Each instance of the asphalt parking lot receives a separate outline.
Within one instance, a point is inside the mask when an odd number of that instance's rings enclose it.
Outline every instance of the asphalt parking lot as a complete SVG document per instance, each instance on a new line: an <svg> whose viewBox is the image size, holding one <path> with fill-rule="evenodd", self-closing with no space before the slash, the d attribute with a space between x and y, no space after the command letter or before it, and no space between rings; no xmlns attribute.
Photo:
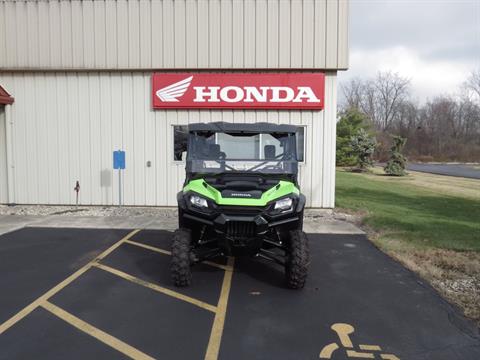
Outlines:
<svg viewBox="0 0 480 360"><path fill-rule="evenodd" d="M169 248L171 235L168 231L25 228L0 237L0 359L116 359L127 358L150 359L299 359L476 360L480 359L480 339L478 329L418 278L375 248L363 235L309 235L312 256L311 271L306 288L301 291L285 289L283 282L283 271L275 265L252 259L240 258L199 265L194 268L193 286L184 290L172 287L169 275Z"/></svg>
<svg viewBox="0 0 480 360"><path fill-rule="evenodd" d="M441 175L460 177L470 178L475 179L480 179L480 167L466 164L432 164L414 163L410 163L406 166L408 170L423 172Z"/></svg>

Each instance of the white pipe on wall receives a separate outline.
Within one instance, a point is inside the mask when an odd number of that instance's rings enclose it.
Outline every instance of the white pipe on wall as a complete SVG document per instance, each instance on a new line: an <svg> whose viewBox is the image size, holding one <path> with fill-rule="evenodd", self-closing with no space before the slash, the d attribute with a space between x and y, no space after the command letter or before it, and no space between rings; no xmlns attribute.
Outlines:
<svg viewBox="0 0 480 360"><path fill-rule="evenodd" d="M8 203L10 204L15 203L15 190L14 173L13 150L13 141L12 143L13 135L13 121L12 117L11 110L12 105L6 105L5 108L6 140L7 164L7 176L8 198Z"/></svg>

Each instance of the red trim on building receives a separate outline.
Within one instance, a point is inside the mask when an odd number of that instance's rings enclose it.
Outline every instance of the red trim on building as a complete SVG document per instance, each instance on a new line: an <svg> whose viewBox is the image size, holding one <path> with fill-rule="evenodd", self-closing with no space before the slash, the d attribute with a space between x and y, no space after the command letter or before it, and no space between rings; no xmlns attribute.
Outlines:
<svg viewBox="0 0 480 360"><path fill-rule="evenodd" d="M0 85L0 105L4 105L11 104L14 102L14 98Z"/></svg>

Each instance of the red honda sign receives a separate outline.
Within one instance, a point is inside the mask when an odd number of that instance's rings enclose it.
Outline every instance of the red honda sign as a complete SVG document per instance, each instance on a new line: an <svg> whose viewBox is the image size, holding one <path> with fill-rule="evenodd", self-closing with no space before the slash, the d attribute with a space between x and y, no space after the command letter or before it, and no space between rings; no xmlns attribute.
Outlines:
<svg viewBox="0 0 480 360"><path fill-rule="evenodd" d="M320 110L324 108L324 87L325 77L323 73L192 73L153 73L152 78L152 84L153 108L164 109L182 108L187 109L199 108L268 109L301 109Z"/></svg>

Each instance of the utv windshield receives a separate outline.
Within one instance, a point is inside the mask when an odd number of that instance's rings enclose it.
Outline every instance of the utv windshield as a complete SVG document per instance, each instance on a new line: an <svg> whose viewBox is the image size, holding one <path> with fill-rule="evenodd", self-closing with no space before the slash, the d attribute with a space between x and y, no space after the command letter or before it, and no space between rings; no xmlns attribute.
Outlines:
<svg viewBox="0 0 480 360"><path fill-rule="evenodd" d="M195 173L214 173L237 172L285 174L297 174L297 168L295 133L281 133L221 132L203 131L190 133L187 158L187 171Z"/></svg>

